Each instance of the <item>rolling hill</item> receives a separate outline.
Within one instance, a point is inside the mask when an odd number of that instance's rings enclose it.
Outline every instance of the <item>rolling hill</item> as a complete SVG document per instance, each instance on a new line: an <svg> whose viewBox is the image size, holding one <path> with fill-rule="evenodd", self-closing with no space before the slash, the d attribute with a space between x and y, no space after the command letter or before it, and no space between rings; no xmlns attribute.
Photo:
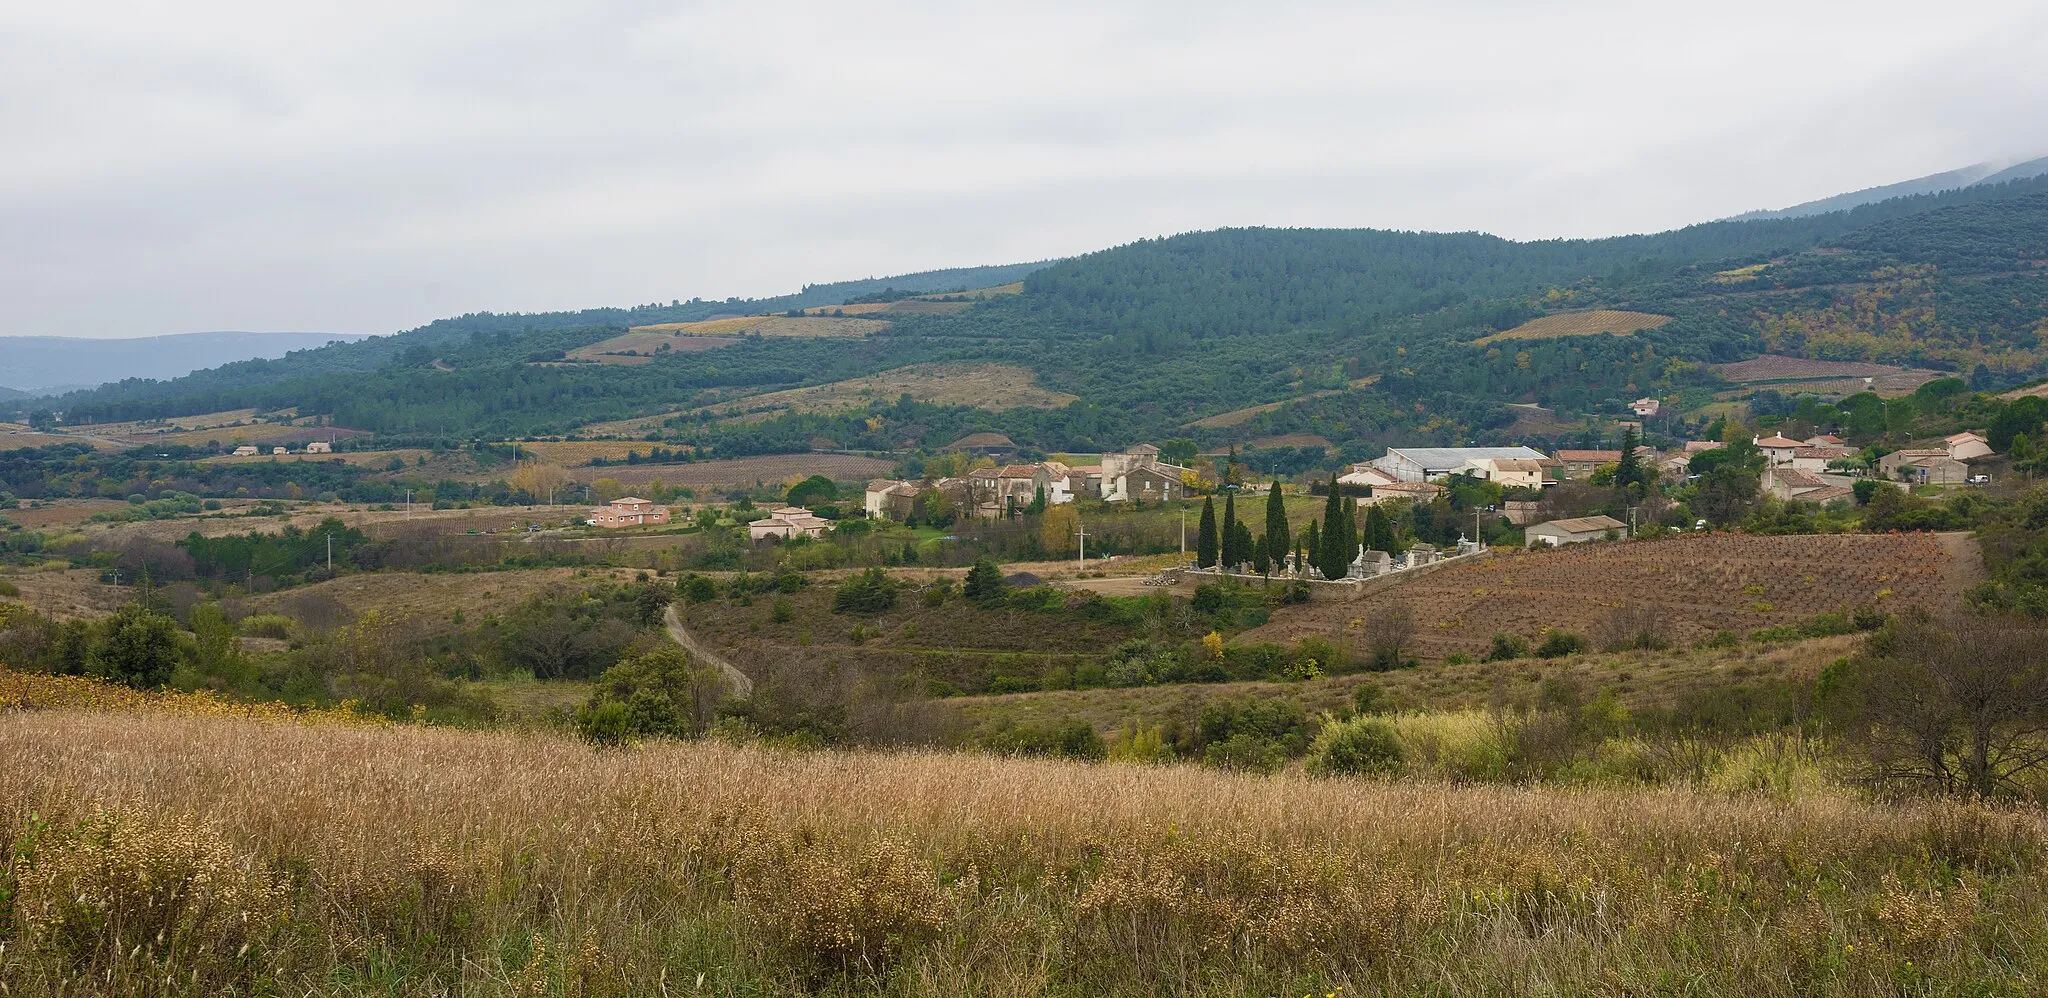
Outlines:
<svg viewBox="0 0 2048 998"><path fill-rule="evenodd" d="M989 409L939 394L869 399L850 412L764 405L768 419L683 421L654 429L668 442L723 456L799 452L821 438L854 450L937 445L977 431L1003 432L1030 449L1079 452L1192 432L1204 446L1327 438L1348 451L1398 441L1449 443L1526 432L1507 403L1538 404L1560 413L1562 426L1639 396L1726 388L1711 366L1772 354L1965 373L1995 388L2048 369L2048 176L1902 197L1801 217L1703 223L1667 232L1602 239L1519 242L1482 234L1313 229L1231 229L1150 239L1030 268L1013 294L934 295L918 287L991 288L1014 267L808 288L799 297L712 306L703 302L538 316L465 316L394 336L219 369L170 382L121 384L65 398L74 417L102 421L288 405L400 441L522 438L690 409L813 386L852 382L916 365L994 365L1030 371L1038 388L1078 399L1058 409ZM809 333L820 322L859 336L763 335L770 324ZM947 298L945 311L896 310L898 304Z"/></svg>
<svg viewBox="0 0 2048 998"><path fill-rule="evenodd" d="M1893 198L1936 193L1980 185L1996 185L2018 180L2030 179L2048 173L2048 156L2002 167L1993 163L1983 163L1900 182L1837 195L1780 209L1750 211L1731 218L1736 221L1801 217L1848 209Z"/></svg>

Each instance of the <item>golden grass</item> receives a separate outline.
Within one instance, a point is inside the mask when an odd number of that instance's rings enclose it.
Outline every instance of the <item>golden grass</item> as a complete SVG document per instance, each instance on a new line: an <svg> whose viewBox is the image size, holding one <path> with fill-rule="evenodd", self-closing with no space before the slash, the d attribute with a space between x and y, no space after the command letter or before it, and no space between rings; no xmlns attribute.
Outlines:
<svg viewBox="0 0 2048 998"><path fill-rule="evenodd" d="M849 316L844 317L809 315L798 317L769 315L631 327L629 334L665 334L671 337L704 336L730 336L744 334L768 336L830 337L861 337L886 327L887 321ZM623 343L627 337L619 337L573 351L572 356L591 355L604 349L620 349L606 344ZM661 343L659 339L639 342Z"/></svg>
<svg viewBox="0 0 2048 998"><path fill-rule="evenodd" d="M1538 993L1812 995L2037 994L2048 984L2048 896L2040 815L1967 804L1868 805L1842 795L1733 795L1671 790L1463 787L1444 784L1244 777L1185 767L1098 766L928 754L791 753L705 742L598 751L555 737L401 728L374 730L164 713L39 710L0 713L0 823L19 838L6 901L20 931L0 955L0 978L12 993L744 994L1057 995L1504 994Z"/></svg>
<svg viewBox="0 0 2048 998"><path fill-rule="evenodd" d="M1513 328L1474 340L1473 345L1484 345L1509 340L1530 340L1606 334L1628 335L1641 330L1657 328L1669 322L1670 316L1619 310L1591 310L1550 315L1537 318Z"/></svg>
<svg viewBox="0 0 2048 998"><path fill-rule="evenodd" d="M238 457L231 454L214 456L204 459L204 463L224 464L251 463L273 460L288 463L309 461L326 462L338 460L350 465L384 467L393 457L399 457L411 470L419 457L430 457L430 462L443 455L424 448L398 448L397 449L366 451L338 451L329 453L309 454L298 449L282 457L266 453L253 456Z"/></svg>

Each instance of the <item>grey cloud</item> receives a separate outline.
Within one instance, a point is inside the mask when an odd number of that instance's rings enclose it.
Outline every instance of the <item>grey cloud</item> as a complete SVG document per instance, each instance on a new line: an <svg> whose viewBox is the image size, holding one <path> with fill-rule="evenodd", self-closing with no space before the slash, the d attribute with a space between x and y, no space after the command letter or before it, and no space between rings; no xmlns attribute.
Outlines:
<svg viewBox="0 0 2048 998"><path fill-rule="evenodd" d="M1398 5L1049 4L999 10L936 4L481 4L22 5L0 13L0 126L11 142L0 162L0 333L126 335L224 327L386 332L445 314L780 293L811 281L1069 254L1172 231L1251 224L1480 229L1522 239L1649 230L1816 197L1989 159L2048 153L2048 11L2006 0L1929 14L1923 4L1727 3L1681 13L1638 3Z"/></svg>

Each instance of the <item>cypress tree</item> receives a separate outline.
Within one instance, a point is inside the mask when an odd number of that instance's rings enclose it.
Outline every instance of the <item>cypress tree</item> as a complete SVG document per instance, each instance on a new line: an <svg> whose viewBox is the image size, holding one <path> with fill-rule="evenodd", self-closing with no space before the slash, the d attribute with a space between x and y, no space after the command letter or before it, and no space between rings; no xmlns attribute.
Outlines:
<svg viewBox="0 0 2048 998"><path fill-rule="evenodd" d="M1273 567L1273 558L1265 536L1261 535L1254 540L1252 559L1253 569L1262 575L1270 577Z"/></svg>
<svg viewBox="0 0 2048 998"><path fill-rule="evenodd" d="M1382 508L1377 505L1368 508L1364 530L1364 544L1367 549L1392 553L1394 543L1392 523Z"/></svg>
<svg viewBox="0 0 2048 998"><path fill-rule="evenodd" d="M1239 560L1235 563L1234 567L1242 567L1253 560L1254 539L1249 527L1245 522L1240 521L1233 524L1232 531L1233 542L1232 546Z"/></svg>
<svg viewBox="0 0 2048 998"><path fill-rule="evenodd" d="M1343 578L1348 570L1349 557L1345 553L1345 537L1351 533L1347 526L1341 487L1332 474L1321 533L1321 549L1316 555L1316 565L1326 578L1334 580Z"/></svg>
<svg viewBox="0 0 2048 998"><path fill-rule="evenodd" d="M1235 570L1241 566L1246 557L1246 553L1238 550L1237 519L1234 507L1234 492L1227 492L1220 532L1221 556L1223 565L1228 569Z"/></svg>
<svg viewBox="0 0 2048 998"><path fill-rule="evenodd" d="M1283 561L1291 545L1289 528L1279 484L1276 480L1271 486L1267 503L1263 541L1269 556L1269 562L1276 565Z"/></svg>
<svg viewBox="0 0 2048 998"><path fill-rule="evenodd" d="M1219 547L1213 498L1206 498L1200 518L1198 532L1197 556L1198 566L1205 569L1215 567L1219 558Z"/></svg>
<svg viewBox="0 0 2048 998"><path fill-rule="evenodd" d="M1297 570L1305 575L1313 565L1320 564L1320 534L1318 522L1312 518L1307 523L1297 539Z"/></svg>
<svg viewBox="0 0 2048 998"><path fill-rule="evenodd" d="M1642 481L1644 477L1635 450L1638 444L1638 438L1633 426L1625 429L1622 441L1621 453L1614 476L1614 485L1617 489L1625 491Z"/></svg>

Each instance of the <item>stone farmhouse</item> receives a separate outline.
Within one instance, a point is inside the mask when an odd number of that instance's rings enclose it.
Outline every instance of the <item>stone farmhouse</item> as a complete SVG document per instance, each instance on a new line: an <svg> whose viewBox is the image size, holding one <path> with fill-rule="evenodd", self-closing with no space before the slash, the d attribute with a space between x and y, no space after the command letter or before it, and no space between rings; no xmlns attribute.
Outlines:
<svg viewBox="0 0 2048 998"><path fill-rule="evenodd" d="M592 526L613 528L661 524L669 521L669 512L666 507L638 497L623 497L612 501L605 506L593 509L585 522Z"/></svg>
<svg viewBox="0 0 2048 998"><path fill-rule="evenodd" d="M1521 487L1540 488L1555 482L1546 482L1546 467L1544 462L1536 460L1505 458L1480 458L1469 460L1454 473L1496 483L1506 487Z"/></svg>
<svg viewBox="0 0 2048 998"><path fill-rule="evenodd" d="M1160 461L1158 448L1150 444L1139 444L1124 451L1104 454L1102 458L1100 497L1104 502L1141 501L1169 501L1188 498L1189 493L1183 475L1192 469Z"/></svg>

